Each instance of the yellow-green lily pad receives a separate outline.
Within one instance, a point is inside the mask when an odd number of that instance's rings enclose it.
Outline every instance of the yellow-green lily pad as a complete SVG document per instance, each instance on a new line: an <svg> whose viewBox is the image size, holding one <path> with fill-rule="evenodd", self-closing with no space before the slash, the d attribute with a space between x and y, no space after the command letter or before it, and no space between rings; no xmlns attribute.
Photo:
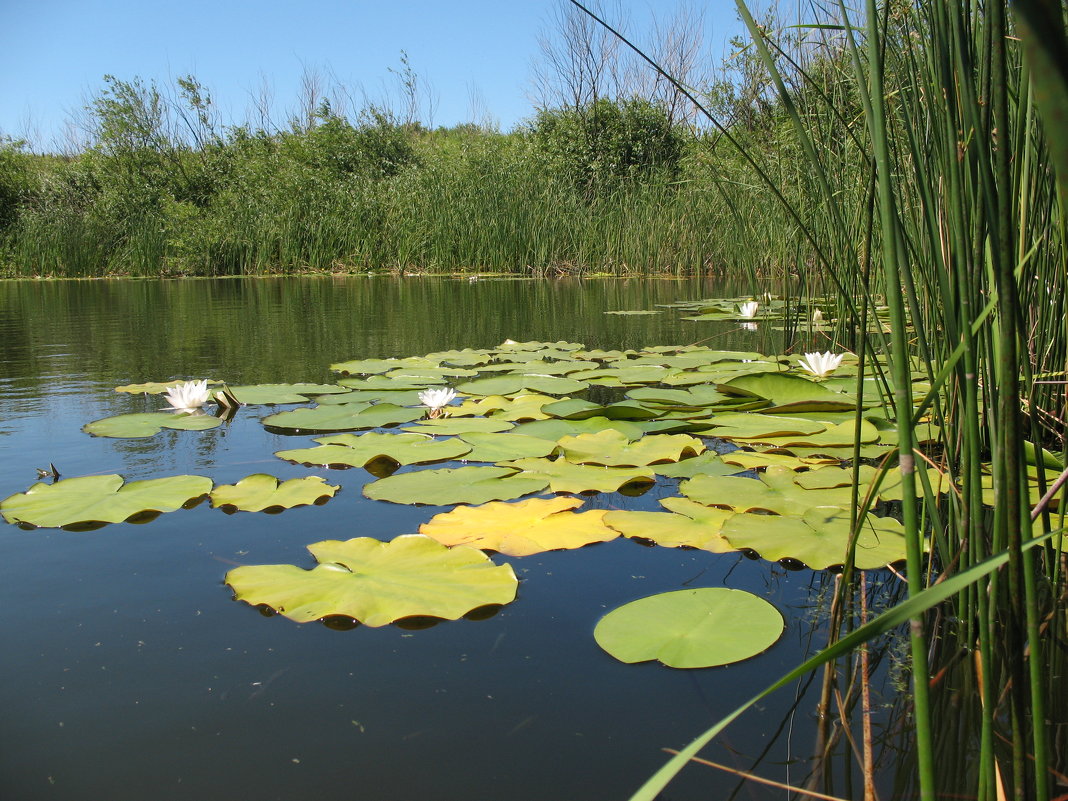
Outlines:
<svg viewBox="0 0 1068 801"><path fill-rule="evenodd" d="M125 483L121 474L64 478L52 484L36 483L25 492L13 495L0 502L0 512L8 522L35 527L95 527L102 524L123 522L133 517L174 511L209 493L212 487L211 479L199 476L183 475Z"/></svg>
<svg viewBox="0 0 1068 801"><path fill-rule="evenodd" d="M699 668L735 663L763 652L778 640L784 629L783 617L770 603L746 591L718 587L678 590L640 599L621 606L605 615L595 627L594 636L599 645L612 656L626 664L655 660L673 668Z"/></svg>
<svg viewBox="0 0 1068 801"><path fill-rule="evenodd" d="M217 486L210 494L212 506L228 512L243 511L279 512L294 507L314 504L321 505L333 497L340 487L327 484L323 478L314 476L293 479L281 482L276 477L265 474L252 474L240 480L235 484Z"/></svg>
<svg viewBox="0 0 1068 801"><path fill-rule="evenodd" d="M633 442L616 430L609 429L595 433L561 437L559 444L567 460L577 464L596 464L610 466L644 466L659 462L675 462L687 455L694 456L703 452L706 448L700 439L684 434L673 434L649 435Z"/></svg>
<svg viewBox="0 0 1068 801"><path fill-rule="evenodd" d="M462 503L479 504L494 500L509 500L544 489L549 483L546 478L521 474L515 467L468 466L459 468L426 469L394 475L365 484L363 492L366 497L400 504L449 505Z"/></svg>
<svg viewBox="0 0 1068 801"><path fill-rule="evenodd" d="M692 547L716 553L723 553L736 550L721 534L722 524L735 513L726 510L707 506L680 497L669 497L659 501L669 512L628 511L624 510L610 511L605 517L604 522L628 538L649 540L665 547Z"/></svg>
<svg viewBox="0 0 1068 801"><path fill-rule="evenodd" d="M323 432L368 429L414 421L423 416L426 410L422 408L401 407L386 403L370 405L365 403L324 405L281 412L264 418L261 423L269 428L293 431Z"/></svg>
<svg viewBox="0 0 1068 801"><path fill-rule="evenodd" d="M547 480L550 491L573 493L598 492L615 492L627 488L641 488L654 483L656 477L650 467L610 467L574 464L563 459L526 458L502 463L502 466L521 469L524 475Z"/></svg>
<svg viewBox="0 0 1068 801"><path fill-rule="evenodd" d="M295 622L307 622L335 615L345 615L374 628L406 617L425 616L454 620L481 606L506 604L514 600L518 582L510 565L496 566L478 549L459 547L450 549L423 535L402 535L387 543L366 536L345 541L329 540L307 546L319 564L309 571L292 565L241 566L228 572L225 580L235 591L235 598L254 605L264 604Z"/></svg>
<svg viewBox="0 0 1068 801"><path fill-rule="evenodd" d="M836 507L812 507L799 516L775 516L737 513L723 524L722 534L735 548L752 550L768 561L788 559L800 562L816 570L844 564L850 533L850 512ZM857 539L854 562L859 569L874 569L905 559L905 539L903 525L895 519L867 514L864 519Z"/></svg>
<svg viewBox="0 0 1068 801"><path fill-rule="evenodd" d="M609 541L620 536L618 531L605 525L603 519L608 511L603 509L578 512L571 511L582 505L583 501L572 498L533 499L516 502L495 502L473 507L462 507L437 515L419 528L420 532L448 546L463 545L496 551L512 556L524 556L551 550L579 548L592 543Z"/></svg>
<svg viewBox="0 0 1068 801"><path fill-rule="evenodd" d="M85 424L82 429L86 433L99 437L116 438L141 438L153 436L165 428L176 430L201 431L216 428L223 422L220 418L205 414L176 413L163 411L159 412L122 414L98 420Z"/></svg>
<svg viewBox="0 0 1068 801"><path fill-rule="evenodd" d="M386 458L400 465L421 464L458 458L468 453L472 445L453 438L437 440L424 434L409 432L392 433L378 432L368 432L363 434L339 434L315 439L319 447L285 450L274 453L279 458L311 466L342 467L348 466L361 467L379 459Z"/></svg>

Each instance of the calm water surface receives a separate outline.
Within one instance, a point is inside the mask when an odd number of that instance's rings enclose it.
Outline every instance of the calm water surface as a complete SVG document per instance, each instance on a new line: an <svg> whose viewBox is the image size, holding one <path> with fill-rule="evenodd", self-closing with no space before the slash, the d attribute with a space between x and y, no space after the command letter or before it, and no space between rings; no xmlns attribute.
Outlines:
<svg viewBox="0 0 1068 801"><path fill-rule="evenodd" d="M310 444L310 438L271 435L258 422L277 407L244 407L231 424L206 432L166 432L136 440L90 438L81 425L112 414L158 409L159 399L115 393L117 384L208 376L232 383L333 381L328 364L354 358L419 355L448 348L492 347L504 340L565 340L608 349L710 341L721 347L775 351L781 344L729 325L688 322L671 308L650 316L605 315L608 310L641 309L737 291L694 281L531 281L364 278L196 281L0 282L0 498L27 489L50 461L66 476L119 472L129 480L195 472L226 484L260 471L285 479L318 473L343 488L329 504L277 514L225 514L204 504L139 525L121 524L81 533L0 526L0 592L7 634L0 669L0 799L40 799L330 799L455 801L625 798L667 759L661 748L677 748L798 662L808 647L820 576L731 555L643 547L627 540L508 561L521 579L518 599L487 620L446 622L419 631L394 626L340 630L268 616L234 600L222 577L235 564L315 564L304 546L321 539L408 534L442 509L371 502L361 496L365 470L316 471L282 462L272 452ZM638 597L692 586L726 586L753 591L775 604L789 620L784 637L768 652L736 666L694 671L620 663L598 649L591 630L605 611ZM790 713L801 687L789 689L733 726L703 755L780 780L801 780L805 768L790 763L810 754L814 690ZM672 801L730 797L738 780L694 765L667 789ZM658 487L637 500L608 493L588 500L588 507L652 508L672 487ZM782 792L747 787L738 797L782 797Z"/></svg>

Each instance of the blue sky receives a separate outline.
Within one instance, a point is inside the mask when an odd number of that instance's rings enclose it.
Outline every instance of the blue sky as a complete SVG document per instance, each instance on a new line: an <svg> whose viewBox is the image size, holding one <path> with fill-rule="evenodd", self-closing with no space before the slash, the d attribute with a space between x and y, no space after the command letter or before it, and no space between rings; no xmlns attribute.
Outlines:
<svg viewBox="0 0 1068 801"><path fill-rule="evenodd" d="M127 81L136 77L172 88L177 77L193 73L211 92L224 124L251 119L256 98L265 88L279 121L296 109L302 74L317 75L323 85L344 84L358 105L364 97L377 102L396 98L396 78L388 68L400 69L401 50L406 51L412 68L428 82L435 126L491 119L507 130L531 115L530 66L539 57L538 36L549 26L556 0L256 0L187 0L165 3L154 0L0 0L0 135L29 138L37 149L54 149L66 142L64 131L77 118L88 97L102 88L105 73ZM705 33L719 42L738 29L732 0L705 2ZM638 33L652 12L667 17L675 7L674 0L617 0Z"/></svg>

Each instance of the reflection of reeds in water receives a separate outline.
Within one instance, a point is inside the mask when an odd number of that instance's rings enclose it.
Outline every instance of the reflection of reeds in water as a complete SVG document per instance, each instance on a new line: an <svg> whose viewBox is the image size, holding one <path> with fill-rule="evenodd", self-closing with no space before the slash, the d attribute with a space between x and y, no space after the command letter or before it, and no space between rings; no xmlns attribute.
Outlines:
<svg viewBox="0 0 1068 801"><path fill-rule="evenodd" d="M908 539L907 596L883 617L909 623L911 691L895 710L906 779L897 790L932 799L941 788L980 797L1050 798L1052 742L1065 709L1053 678L1065 640L1063 573L1049 543L1033 547L1024 441L1064 452L1064 385L1036 383L1038 374L1065 378L1064 210L1057 195L1056 172L1068 179L1068 163L1053 164L1036 105L1024 50L1053 41L1068 56L1060 12L1051 16L1041 42L1016 38L1005 1L969 6L948 3L882 4L870 0L861 13L840 4L832 12L812 4L808 38L788 39L761 26L738 4L781 104L806 176L790 214L801 226L812 263L839 291L836 336L862 355L887 357L886 383L896 414L903 495L921 500L901 506ZM803 667L836 660L865 640L856 615L857 576L847 568L834 610L829 650ZM853 706L855 671L830 669L820 710L840 707L846 720ZM649 800L700 746L733 719L733 715L705 733L634 796ZM938 447L920 452L913 436L913 420L928 416L942 428ZM1054 60L1042 77L1068 101L1068 66ZM918 407L910 392L914 358L933 389ZM954 489L939 495L915 469L928 461ZM993 513L984 509L982 462L993 464ZM888 330L872 329L877 295L884 295L889 307ZM1064 525L1058 515L1042 514L1039 532ZM822 730L817 751L831 748L835 732ZM1050 116L1047 135L1061 135Z"/></svg>

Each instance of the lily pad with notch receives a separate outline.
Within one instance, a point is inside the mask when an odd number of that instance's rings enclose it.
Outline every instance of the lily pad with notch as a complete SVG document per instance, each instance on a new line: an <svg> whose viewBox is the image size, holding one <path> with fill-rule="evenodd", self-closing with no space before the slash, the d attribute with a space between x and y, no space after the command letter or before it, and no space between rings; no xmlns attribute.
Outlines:
<svg viewBox="0 0 1068 801"><path fill-rule="evenodd" d="M228 572L224 581L235 591L235 599L255 605L264 604L288 618L301 623L336 615L351 617L367 626L378 627L409 617L426 616L455 621L475 609L489 605L510 603L515 597L518 582L510 565L495 565L483 552L469 547L448 548L426 536L409 534L384 542L369 537L318 542L307 547L319 564L309 571L293 565L240 566Z"/></svg>
<svg viewBox="0 0 1068 801"><path fill-rule="evenodd" d="M219 508L228 513L240 511L276 513L299 506L325 504L341 487L327 484L322 477L312 476L282 481L273 476L265 474L252 474L240 480L236 484L217 486L210 494L213 508Z"/></svg>
<svg viewBox="0 0 1068 801"><path fill-rule="evenodd" d="M63 478L53 484L37 483L25 492L13 495L0 502L0 512L7 521L21 526L86 530L99 527L107 523L132 522L146 522L163 513L194 505L212 490L212 480L203 476L184 475L128 482L120 474Z"/></svg>

